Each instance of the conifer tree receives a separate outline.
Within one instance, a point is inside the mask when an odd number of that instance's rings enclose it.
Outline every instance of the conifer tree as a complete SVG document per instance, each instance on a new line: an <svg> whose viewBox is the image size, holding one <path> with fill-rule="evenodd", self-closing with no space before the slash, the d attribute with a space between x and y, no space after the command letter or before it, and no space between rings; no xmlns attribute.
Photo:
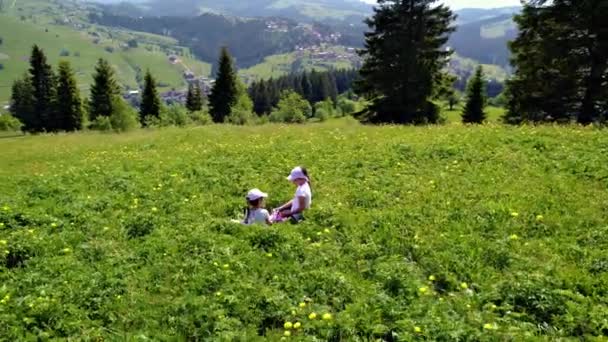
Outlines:
<svg viewBox="0 0 608 342"><path fill-rule="evenodd" d="M74 73L68 61L63 61L59 63L58 71L57 90L57 98L55 110L56 114L55 118L56 122L56 127L58 130L71 131L81 130L84 117L82 103Z"/></svg>
<svg viewBox="0 0 608 342"><path fill-rule="evenodd" d="M41 126L40 117L36 113L34 107L35 103L34 99L33 88L30 82L29 76L26 74L20 79L15 80L12 86L12 91L10 105L10 111L13 116L23 123L23 130L29 132L36 132L37 128Z"/></svg>
<svg viewBox="0 0 608 342"><path fill-rule="evenodd" d="M480 124L485 121L486 117L484 110L487 100L486 87L486 83L482 67L483 66L479 66L474 75L469 81L467 88L467 100L463 111L462 118L463 123L473 123Z"/></svg>
<svg viewBox="0 0 608 342"><path fill-rule="evenodd" d="M201 111L203 107L203 101L202 92L200 86L197 81L189 84L187 97L186 104L187 109L191 112Z"/></svg>
<svg viewBox="0 0 608 342"><path fill-rule="evenodd" d="M94 82L91 88L89 103L89 109L91 122L95 120L99 117L110 117L113 112L113 99L120 94L120 89L115 79L115 75L113 69L107 61L103 59L99 59L94 77Z"/></svg>
<svg viewBox="0 0 608 342"><path fill-rule="evenodd" d="M439 120L438 109L430 100L434 93L434 88L442 73L447 59L452 52L444 48L450 33L454 31L453 23L455 16L449 8L444 5L437 5L435 0L379 0L373 17L365 20L371 31L366 34L365 48L360 52L365 61L360 72L362 78L358 85L358 92L370 99L371 104L367 107L365 121L376 123L390 122L395 123L435 123Z"/></svg>
<svg viewBox="0 0 608 342"><path fill-rule="evenodd" d="M505 118L508 123L555 121L560 122L569 122L575 120L582 124L588 124L602 119L604 113L608 111L608 88L605 83L608 78L608 23L605 19L608 9L608 2L604 0L532 0L525 3L522 13L514 18L519 27L519 35L510 45L513 57L511 62L515 70L513 77L507 83L507 102L508 112Z"/></svg>
<svg viewBox="0 0 608 342"><path fill-rule="evenodd" d="M210 113L214 121L218 123L224 122L226 117L230 115L232 106L234 105L237 99L237 94L236 73L234 69L233 61L226 47L221 50L217 75L215 83L211 91L209 98Z"/></svg>
<svg viewBox="0 0 608 342"><path fill-rule="evenodd" d="M145 126L148 121L152 118L160 118L160 107L161 107L155 80L148 69L144 78L144 85L140 107L140 122Z"/></svg>
<svg viewBox="0 0 608 342"><path fill-rule="evenodd" d="M54 104L56 92L56 82L51 66L48 64L46 56L42 50L36 45L33 46L30 61L30 82L33 88L34 106L34 114L40 118L33 121L30 130L34 132L41 132L46 130L51 131L55 130L54 110Z"/></svg>

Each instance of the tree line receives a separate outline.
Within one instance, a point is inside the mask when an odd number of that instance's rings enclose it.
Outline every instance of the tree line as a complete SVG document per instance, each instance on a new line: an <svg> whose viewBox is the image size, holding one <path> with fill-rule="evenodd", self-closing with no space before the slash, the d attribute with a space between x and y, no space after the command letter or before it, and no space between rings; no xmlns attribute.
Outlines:
<svg viewBox="0 0 608 342"><path fill-rule="evenodd" d="M288 91L292 91L298 94L312 105L330 99L336 104L338 96L350 90L358 76L358 71L354 69L341 69L322 72L314 70L309 72L293 73L274 79L256 81L252 83L249 89L249 93L254 105L254 111L259 115L270 113L277 105L283 92Z"/></svg>
<svg viewBox="0 0 608 342"><path fill-rule="evenodd" d="M96 66L89 98L83 101L73 70L68 61L60 61L56 72L54 71L42 49L35 45L32 49L30 60L30 67L27 73L12 84L10 113L22 123L24 131L33 133L67 131L76 131L84 128L126 130L140 125L146 126L160 118L162 108L156 85L156 81L149 71L145 75L139 111L135 112L122 98L121 90L112 67L106 60L100 58ZM202 92L197 85L190 88L188 107L193 111L202 111Z"/></svg>
<svg viewBox="0 0 608 342"><path fill-rule="evenodd" d="M182 125L194 121L202 123L208 122L242 124L267 121L286 122L303 122L317 114L320 119L353 111L356 105L348 99L338 99L338 94L349 90L358 73L353 70L332 70L328 72L313 71L300 74L293 74L271 80L256 82L248 89L237 75L234 61L225 47L221 49L216 80L207 100L197 82L190 82L185 106L164 106L160 99L155 78L148 70L145 75L137 112L124 101L113 67L105 60L101 58L96 66L89 97L82 100L74 72L67 61L60 61L56 74L44 53L38 46L34 46L30 59L30 69L24 76L13 83L10 110L13 116L21 122L24 131L34 133L46 132L75 131L85 128L123 131L140 126Z"/></svg>

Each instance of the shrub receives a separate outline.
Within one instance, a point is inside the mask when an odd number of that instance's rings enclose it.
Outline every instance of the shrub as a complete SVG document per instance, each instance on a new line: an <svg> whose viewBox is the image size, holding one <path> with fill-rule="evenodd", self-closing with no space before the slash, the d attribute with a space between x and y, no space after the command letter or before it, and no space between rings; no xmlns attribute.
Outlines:
<svg viewBox="0 0 608 342"><path fill-rule="evenodd" d="M113 53L114 52L114 48L110 46L108 46L104 48L105 51L109 53Z"/></svg>
<svg viewBox="0 0 608 342"><path fill-rule="evenodd" d="M66 57L70 56L70 54L69 50L65 49L62 49L60 52L60 56L62 57Z"/></svg>
<svg viewBox="0 0 608 342"><path fill-rule="evenodd" d="M19 120L11 115L7 114L0 114L0 131L6 131L13 132L20 131L23 125Z"/></svg>
<svg viewBox="0 0 608 342"><path fill-rule="evenodd" d="M340 98L337 105L339 114L343 115L341 116L349 115L353 114L358 111L358 107L356 102L349 99L344 98Z"/></svg>
<svg viewBox="0 0 608 342"><path fill-rule="evenodd" d="M109 117L104 116L100 116L91 122L90 127L91 129L100 131L107 132L112 130L112 124Z"/></svg>
<svg viewBox="0 0 608 342"><path fill-rule="evenodd" d="M124 132L132 130L139 127L138 115L136 111L126 103L123 99L119 97L115 97L112 102L113 106L113 111L110 120L112 129L118 132Z"/></svg>
<svg viewBox="0 0 608 342"><path fill-rule="evenodd" d="M181 105L172 105L162 109L160 116L160 126L186 126L192 122L191 118L188 113L187 109Z"/></svg>
<svg viewBox="0 0 608 342"><path fill-rule="evenodd" d="M305 122L307 117L310 116L311 110L310 104L300 95L292 91L285 91L281 96L281 98L276 108L272 112L269 117L271 122L300 123Z"/></svg>
<svg viewBox="0 0 608 342"><path fill-rule="evenodd" d="M236 110L232 110L231 114L227 117L226 118L225 122L230 124L239 125L246 125L251 124L255 121L255 117L253 113L249 111L241 109L234 109Z"/></svg>
<svg viewBox="0 0 608 342"><path fill-rule="evenodd" d="M212 119L210 115L207 110L201 110L203 111L198 111L190 113L190 118L193 123L193 124L200 125L207 125L212 123Z"/></svg>

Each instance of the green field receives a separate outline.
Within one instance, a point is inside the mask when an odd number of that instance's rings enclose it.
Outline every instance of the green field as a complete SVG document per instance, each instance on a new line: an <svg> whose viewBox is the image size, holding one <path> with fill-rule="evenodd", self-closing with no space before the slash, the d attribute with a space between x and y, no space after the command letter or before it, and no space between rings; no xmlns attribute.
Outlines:
<svg viewBox="0 0 608 342"><path fill-rule="evenodd" d="M170 38L143 33L93 26L75 21L71 25L85 25L81 30L69 25L60 25L54 24L57 17L53 6L45 7L37 1L18 2L23 8L19 12L15 9L0 14L0 36L4 42L0 46L0 63L4 65L0 73L0 104L9 100L12 81L22 76L28 69L28 59L33 45L38 44L45 52L51 63L55 66L60 59L69 60L77 74L77 79L85 96L92 80L95 64L99 58L106 58L114 67L120 82L124 87L138 88L137 80L146 69L150 70L162 84L161 91L173 88L184 88L186 84L182 74L187 68L199 75L208 75L211 69L210 65L193 59L185 48L179 47L176 41ZM173 65L169 63L166 51L161 50L161 46L186 53L184 57L180 57L184 63ZM125 48L126 42L135 38L139 43L138 48ZM67 51L70 56L60 56L62 51ZM92 36L89 32L95 32L100 37ZM110 47L114 52L107 52ZM23 21L20 13L24 16Z"/></svg>
<svg viewBox="0 0 608 342"><path fill-rule="evenodd" d="M10 341L56 338L78 340L220 340L224 341L287 340L302 341L439 340L495 341L604 340L608 332L608 136L604 130L575 127L509 127L492 124L482 126L366 127L349 120L299 126L270 125L253 127L212 126L184 129L142 130L123 135L87 133L0 138L0 339ZM291 197L294 190L284 177L298 163L309 167L313 181L313 207L300 226L246 227L229 222L240 215L246 191L256 186L270 193L269 208ZM299 329L283 329L286 322L300 323Z"/></svg>

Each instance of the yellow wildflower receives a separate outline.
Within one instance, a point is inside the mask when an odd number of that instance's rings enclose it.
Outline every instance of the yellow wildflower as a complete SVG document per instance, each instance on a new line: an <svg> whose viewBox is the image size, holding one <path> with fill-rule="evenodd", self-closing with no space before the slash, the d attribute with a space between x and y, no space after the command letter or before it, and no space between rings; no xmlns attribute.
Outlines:
<svg viewBox="0 0 608 342"><path fill-rule="evenodd" d="M310 313L308 317L309 319L314 320L316 319L317 315L317 314L313 312L314 313Z"/></svg>

